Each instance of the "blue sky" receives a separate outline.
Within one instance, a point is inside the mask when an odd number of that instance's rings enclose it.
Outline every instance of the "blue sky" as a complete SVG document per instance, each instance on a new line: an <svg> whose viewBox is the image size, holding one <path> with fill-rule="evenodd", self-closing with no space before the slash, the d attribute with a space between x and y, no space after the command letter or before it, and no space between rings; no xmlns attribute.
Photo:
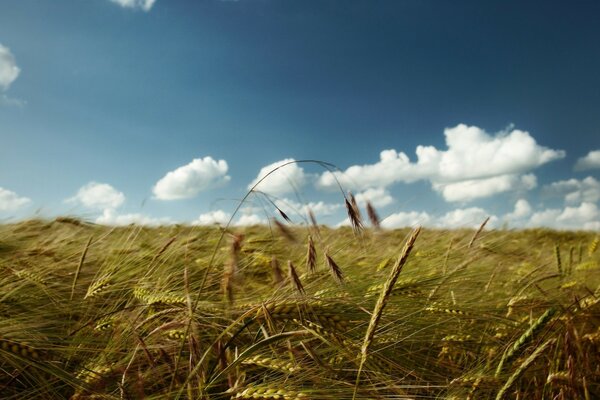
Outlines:
<svg viewBox="0 0 600 400"><path fill-rule="evenodd" d="M534 2L510 1L386 1L170 0L5 0L0 5L0 221L8 221L35 216L51 217L68 214L108 224L181 222L208 223L226 219L260 173L286 160L314 159L332 163L345 173L336 175L345 189L376 205L385 225L472 226L492 215L492 225L600 230L600 25L600 2ZM343 198L327 171L317 164L303 163L286 166L258 187L300 222L308 204L320 221L333 225L344 222ZM265 196L253 197L234 220L242 224L263 221L274 210Z"/></svg>

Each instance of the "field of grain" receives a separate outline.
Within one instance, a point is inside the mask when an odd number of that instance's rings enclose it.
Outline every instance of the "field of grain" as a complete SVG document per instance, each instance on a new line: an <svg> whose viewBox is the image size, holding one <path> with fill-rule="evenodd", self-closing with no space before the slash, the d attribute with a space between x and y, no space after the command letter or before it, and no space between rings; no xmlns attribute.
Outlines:
<svg viewBox="0 0 600 400"><path fill-rule="evenodd" d="M261 227L234 228L174 226L109 228L66 217L50 221L35 220L0 226L0 391L2 399L402 399L436 398L445 399L600 399L600 288L598 238L594 233L541 230L379 230L361 227L333 229L315 225L294 226L281 222Z"/></svg>

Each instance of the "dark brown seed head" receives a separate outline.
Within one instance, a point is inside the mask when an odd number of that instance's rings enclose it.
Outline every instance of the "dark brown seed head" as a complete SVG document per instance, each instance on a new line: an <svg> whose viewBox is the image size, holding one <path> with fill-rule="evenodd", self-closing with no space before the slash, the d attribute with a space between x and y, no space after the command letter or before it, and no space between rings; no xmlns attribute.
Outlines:
<svg viewBox="0 0 600 400"><path fill-rule="evenodd" d="M381 226L380 223L379 217L376 211L370 202L371 201L367 201L366 207L368 216L371 224L375 229L380 229Z"/></svg>
<svg viewBox="0 0 600 400"><path fill-rule="evenodd" d="M276 284L281 284L284 280L282 271L281 270L279 263L276 257L274 255L271 260L271 264L273 273L273 279Z"/></svg>
<svg viewBox="0 0 600 400"><path fill-rule="evenodd" d="M294 235L288 227L275 218L271 219L275 225L280 233L288 240L292 242L296 242L296 239Z"/></svg>
<svg viewBox="0 0 600 400"><path fill-rule="evenodd" d="M301 282L296 272L296 270L293 264L289 259L288 262L288 266L290 278L291 282L297 291L302 294L305 294L305 291Z"/></svg>
<svg viewBox="0 0 600 400"><path fill-rule="evenodd" d="M343 274L340 268L330 255L329 255L327 251L326 250L325 255L326 263L331 273L334 278L338 283L343 284L344 279Z"/></svg>
<svg viewBox="0 0 600 400"><path fill-rule="evenodd" d="M307 256L306 255L307 260L306 263L308 272L315 272L316 268L316 251L313 240L311 235L308 235Z"/></svg>
<svg viewBox="0 0 600 400"><path fill-rule="evenodd" d="M291 224L292 222L291 220L284 211L277 207L277 209L280 214L284 220Z"/></svg>
<svg viewBox="0 0 600 400"><path fill-rule="evenodd" d="M350 201L347 197L345 200L345 204L347 211L348 217L353 228L356 233L360 232L362 228L361 216L355 199L351 192L349 194Z"/></svg>

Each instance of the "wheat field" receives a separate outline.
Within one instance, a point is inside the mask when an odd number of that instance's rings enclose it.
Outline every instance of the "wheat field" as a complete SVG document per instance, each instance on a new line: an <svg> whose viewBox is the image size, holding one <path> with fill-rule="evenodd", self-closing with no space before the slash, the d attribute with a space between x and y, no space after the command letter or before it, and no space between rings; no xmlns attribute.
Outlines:
<svg viewBox="0 0 600 400"><path fill-rule="evenodd" d="M67 217L0 225L0 392L3 399L501 399L592 399L600 397L600 290L598 236L592 233L543 230L382 230L368 226L357 215L354 228L333 229L313 224L294 226L283 219L266 226L235 228L179 226L110 228Z"/></svg>

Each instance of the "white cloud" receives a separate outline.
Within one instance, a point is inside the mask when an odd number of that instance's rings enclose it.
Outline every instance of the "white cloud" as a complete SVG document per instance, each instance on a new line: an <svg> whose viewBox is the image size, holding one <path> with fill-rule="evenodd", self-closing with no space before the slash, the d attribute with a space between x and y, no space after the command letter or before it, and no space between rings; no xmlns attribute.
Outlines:
<svg viewBox="0 0 600 400"><path fill-rule="evenodd" d="M589 152L586 156L579 158L576 163L574 168L576 171L580 171L600 168L600 150L595 150Z"/></svg>
<svg viewBox="0 0 600 400"><path fill-rule="evenodd" d="M163 200L170 200L190 198L195 196L201 191L229 181L230 177L226 175L228 170L228 166L225 160L216 161L210 157L206 157L201 159L195 159L187 165L178 168L173 171L169 172L154 185L153 192L156 198Z"/></svg>
<svg viewBox="0 0 600 400"><path fill-rule="evenodd" d="M513 190L531 190L537 186L537 180L534 174L529 174L518 177L518 175L502 175L490 178L476 179L446 184L433 183L433 189L441 193L446 201L453 202L459 201L464 202L470 201L479 198L485 198L500 193Z"/></svg>
<svg viewBox="0 0 600 400"><path fill-rule="evenodd" d="M299 214L305 217L308 215L309 210L313 212L313 214L323 216L330 215L341 208L342 208L342 204L326 203L322 201L314 202L310 202L303 204L290 199L285 198L283 199L279 199L275 201L276 206L290 216L294 214Z"/></svg>
<svg viewBox="0 0 600 400"><path fill-rule="evenodd" d="M485 197L498 193L497 184L505 191L515 189L514 184L521 183L520 189L530 187L536 183L531 181L532 175L526 175L517 179L517 177L544 164L565 157L565 152L561 150L554 150L538 145L528 132L515 129L500 132L493 136L478 127L461 124L445 130L447 150L439 150L432 146L416 146L417 161L412 163L406 154L392 149L381 152L379 162L372 164L351 166L343 172L324 172L317 181L317 188L330 189L337 187L336 177L344 187L356 190L365 190L371 188L384 188L399 182L410 183L419 180L427 180L448 199L464 200ZM457 193L463 190L469 190L468 197ZM496 177L496 181L489 181Z"/></svg>
<svg viewBox="0 0 600 400"><path fill-rule="evenodd" d="M0 44L0 89L4 90L8 90L11 84L16 80L20 73L20 68L17 66L15 58L8 47L6 47Z"/></svg>
<svg viewBox="0 0 600 400"><path fill-rule="evenodd" d="M261 179L266 178L256 186L256 190L258 190L273 195L279 195L293 192L301 187L306 183L307 177L303 169L297 164L293 158L289 158L271 164L261 168L257 176L248 186L248 190L252 189Z"/></svg>
<svg viewBox="0 0 600 400"><path fill-rule="evenodd" d="M472 207L474 208L454 209L438 217L425 212L412 211L395 213L390 215L382 220L382 227L390 229L404 227L422 226L436 228L478 228L489 215L490 219L486 225L487 228L492 228L496 226L498 221L497 217L488 213L484 210L480 208ZM347 224L344 220L339 226Z"/></svg>
<svg viewBox="0 0 600 400"><path fill-rule="evenodd" d="M100 210L103 209L112 209L117 208L123 204L125 200L125 195L110 185L105 183L98 183L92 181L80 188L75 196L66 200L66 202L80 204L87 208Z"/></svg>
<svg viewBox="0 0 600 400"><path fill-rule="evenodd" d="M430 215L425 212L421 212L412 211L408 212L400 212L392 214L385 218L381 223L382 227L391 229L396 228L407 227L411 227L419 225L422 226L427 226L431 225L432 219Z"/></svg>
<svg viewBox="0 0 600 400"><path fill-rule="evenodd" d="M125 8L130 8L134 9L137 8L141 9L146 12L150 11L150 10L156 1L157 0L109 0Z"/></svg>
<svg viewBox="0 0 600 400"><path fill-rule="evenodd" d="M532 215L527 225L530 227L547 227L556 229L583 230L597 230L600 225L600 212L596 204L584 202L577 207L570 207L568 206L563 209L547 209L536 212Z"/></svg>
<svg viewBox="0 0 600 400"><path fill-rule="evenodd" d="M503 217L504 221L511 222L522 220L527 217L531 215L532 211L531 206L527 200L523 199L519 199L515 204L514 210Z"/></svg>
<svg viewBox="0 0 600 400"><path fill-rule="evenodd" d="M443 180L452 181L490 177L508 174L523 173L551 161L565 157L565 152L561 150L553 150L538 145L528 132L514 129L509 132L502 132L495 136L491 136L478 127L461 124L453 128L446 129L445 133L448 150L439 152L441 160L439 166L439 175Z"/></svg>
<svg viewBox="0 0 600 400"><path fill-rule="evenodd" d="M349 227L351 226L351 222L350 221L347 217L334 226L336 228L345 227Z"/></svg>
<svg viewBox="0 0 600 400"><path fill-rule="evenodd" d="M96 219L96 223L104 225L117 226L124 226L132 224L150 226L155 226L171 224L174 222L167 218L154 218L137 213L123 214L119 214L113 209L105 209L102 215Z"/></svg>
<svg viewBox="0 0 600 400"><path fill-rule="evenodd" d="M231 214L220 210L211 211L200 215L197 220L193 221L191 225L215 225L213 224L225 225L228 223L231 217Z"/></svg>
<svg viewBox="0 0 600 400"><path fill-rule="evenodd" d="M478 228L487 217L491 217L486 225L487 229L495 226L498 220L496 216L491 215L481 208L471 207L472 208L456 209L447 213L438 220L436 224L438 227L449 228L459 228L463 227L472 228Z"/></svg>
<svg viewBox="0 0 600 400"><path fill-rule="evenodd" d="M0 187L0 211L15 211L20 208L30 203L32 201L28 198L22 197L11 191Z"/></svg>
<svg viewBox="0 0 600 400"><path fill-rule="evenodd" d="M386 187L397 182L413 182L424 177L410 161L407 155L403 152L397 153L394 149L381 151L379 162L372 164L351 166L343 172L338 171L334 172L327 171L321 175L317 182L317 187L324 189L337 189L337 181L346 188L354 190L362 190L379 187Z"/></svg>
<svg viewBox="0 0 600 400"><path fill-rule="evenodd" d="M545 192L552 195L565 195L565 203L573 205L579 204L582 202L589 202L594 203L600 201L600 182L591 176L589 176L582 180L572 179L552 183L544 188Z"/></svg>
<svg viewBox="0 0 600 400"><path fill-rule="evenodd" d="M600 231L600 221L592 221L584 223L583 229L585 230L594 231Z"/></svg>
<svg viewBox="0 0 600 400"><path fill-rule="evenodd" d="M368 200L374 207L384 207L392 203L394 199L389 193L388 191L383 188L370 188L362 192L357 193L355 196L358 205L365 207Z"/></svg>
<svg viewBox="0 0 600 400"><path fill-rule="evenodd" d="M261 225L266 223L266 221L262 218L256 214L245 214L240 216L240 217L235 223L236 226L242 226Z"/></svg>

